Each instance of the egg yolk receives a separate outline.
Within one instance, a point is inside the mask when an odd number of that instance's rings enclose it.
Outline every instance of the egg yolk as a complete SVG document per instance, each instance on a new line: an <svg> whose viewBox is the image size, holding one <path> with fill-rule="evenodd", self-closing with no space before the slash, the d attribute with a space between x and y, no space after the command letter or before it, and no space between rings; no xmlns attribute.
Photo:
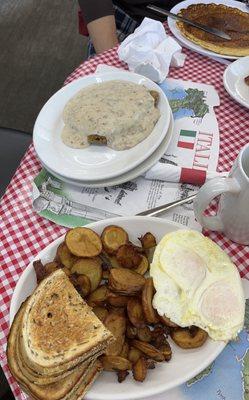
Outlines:
<svg viewBox="0 0 249 400"><path fill-rule="evenodd" d="M161 267L178 285L182 290L189 291L194 291L201 283L205 279L206 271L207 267L205 262L197 253L190 249L181 247L177 247L171 251L165 248L162 252L160 258Z"/></svg>

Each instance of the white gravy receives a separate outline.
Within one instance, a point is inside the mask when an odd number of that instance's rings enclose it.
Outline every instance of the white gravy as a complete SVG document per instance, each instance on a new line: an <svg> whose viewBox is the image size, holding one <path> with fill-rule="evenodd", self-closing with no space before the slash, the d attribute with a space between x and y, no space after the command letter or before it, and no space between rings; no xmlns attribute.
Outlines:
<svg viewBox="0 0 249 400"><path fill-rule="evenodd" d="M68 146L75 148L83 148L88 146L87 137L89 135L95 134L107 137L107 146L117 150L122 150L132 148L146 138L152 131L160 116L160 112L154 105L154 100L145 86L123 81L116 80L92 85L78 92L66 105L63 112L63 120L65 124L62 134L62 141Z"/></svg>

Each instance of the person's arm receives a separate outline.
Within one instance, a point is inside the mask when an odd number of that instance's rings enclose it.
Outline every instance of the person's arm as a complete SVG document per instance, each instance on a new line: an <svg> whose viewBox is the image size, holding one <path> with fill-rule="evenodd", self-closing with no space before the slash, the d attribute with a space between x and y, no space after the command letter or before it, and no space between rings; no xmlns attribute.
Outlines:
<svg viewBox="0 0 249 400"><path fill-rule="evenodd" d="M116 28L115 19L113 15L109 15L98 19L91 22L87 24L87 28L95 50L97 54L109 49L117 45L118 44L118 40L116 32Z"/></svg>
<svg viewBox="0 0 249 400"><path fill-rule="evenodd" d="M96 52L99 53L112 47L116 45L118 42L116 31L116 27L114 15L114 11L113 7L112 0L79 0L79 4L81 8L85 22L86 22L88 31Z"/></svg>

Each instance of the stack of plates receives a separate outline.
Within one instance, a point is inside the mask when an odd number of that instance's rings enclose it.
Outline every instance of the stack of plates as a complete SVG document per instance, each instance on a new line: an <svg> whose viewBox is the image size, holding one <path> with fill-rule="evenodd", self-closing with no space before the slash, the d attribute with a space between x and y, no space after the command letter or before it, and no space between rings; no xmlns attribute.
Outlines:
<svg viewBox="0 0 249 400"><path fill-rule="evenodd" d="M81 78L64 87L53 95L44 106L39 114L34 127L33 139L36 152L42 164L47 171L64 182L79 186L98 187L110 186L122 183L138 177L154 165L162 156L165 152L169 144L173 131L173 120L171 110L167 99L160 87L150 80L140 75L124 71L116 72L97 74ZM73 149L66 146L61 139L61 134L64 124L62 118L62 113L65 105L78 91L90 85L113 80L122 80L144 85L152 90L157 90L160 94L160 100L158 106L160 110L161 116L151 134L143 141L131 149L122 151L116 151L106 146L98 146L92 145L84 149Z"/></svg>

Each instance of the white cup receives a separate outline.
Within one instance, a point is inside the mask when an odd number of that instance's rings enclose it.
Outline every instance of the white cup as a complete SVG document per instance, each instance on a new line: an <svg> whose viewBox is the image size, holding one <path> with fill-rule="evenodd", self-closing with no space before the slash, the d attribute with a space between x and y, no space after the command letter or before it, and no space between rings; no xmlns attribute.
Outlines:
<svg viewBox="0 0 249 400"><path fill-rule="evenodd" d="M229 174L228 178L214 178L203 185L199 191L194 201L194 211L196 219L204 228L216 231L220 231L233 241L240 244L249 245L249 143L242 148ZM221 194L217 214L216 216L204 216L203 213L213 199Z"/></svg>

